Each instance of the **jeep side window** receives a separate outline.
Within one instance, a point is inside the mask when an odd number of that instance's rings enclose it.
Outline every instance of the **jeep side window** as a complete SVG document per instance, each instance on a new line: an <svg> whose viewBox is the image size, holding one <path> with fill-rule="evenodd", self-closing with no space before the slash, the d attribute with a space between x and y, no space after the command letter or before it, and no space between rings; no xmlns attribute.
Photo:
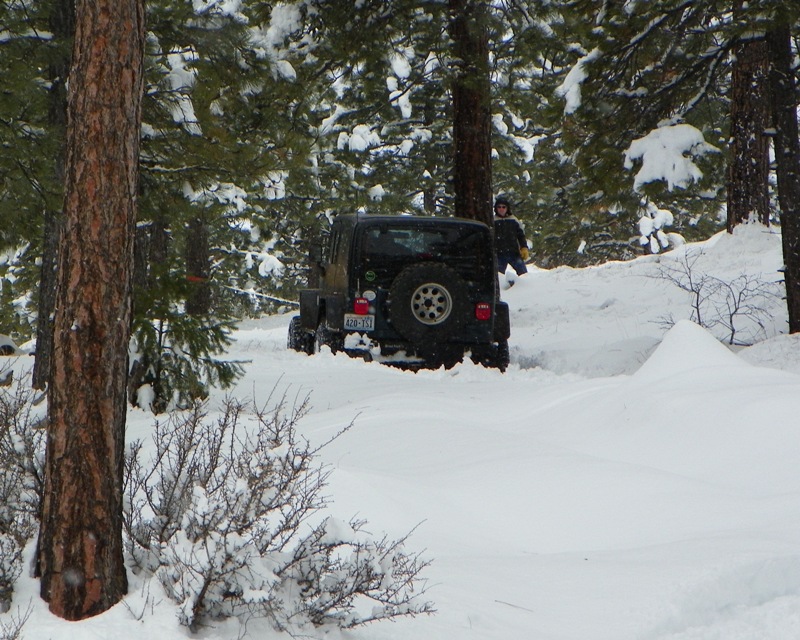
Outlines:
<svg viewBox="0 0 800 640"><path fill-rule="evenodd" d="M339 243L340 234L334 230L331 235L327 248L326 255L323 257L329 262L333 262L335 258L337 246Z"/></svg>
<svg viewBox="0 0 800 640"><path fill-rule="evenodd" d="M337 290L342 290L346 289L349 257L350 240L349 229L338 226L334 227L331 245L330 265L330 277L327 281Z"/></svg>
<svg viewBox="0 0 800 640"><path fill-rule="evenodd" d="M336 266L334 259L336 248L339 242L340 234L334 226L323 245L320 257L320 262L322 269L322 278L329 286L335 277Z"/></svg>

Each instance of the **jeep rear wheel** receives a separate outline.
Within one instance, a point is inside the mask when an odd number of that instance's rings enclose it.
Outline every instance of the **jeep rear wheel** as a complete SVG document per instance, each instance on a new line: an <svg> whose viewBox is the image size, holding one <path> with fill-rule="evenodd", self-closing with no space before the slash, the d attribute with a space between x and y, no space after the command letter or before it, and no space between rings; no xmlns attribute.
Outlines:
<svg viewBox="0 0 800 640"><path fill-rule="evenodd" d="M344 349L344 336L339 332L331 330L324 324L320 324L316 331L314 348L314 352L317 353L321 350L322 346L328 346L334 354Z"/></svg>
<svg viewBox="0 0 800 640"><path fill-rule="evenodd" d="M438 263L422 263L406 267L396 277L389 290L389 319L397 331L407 339L419 345L432 345L451 334L456 326L463 321L468 310L468 291L463 279L453 269Z"/></svg>
<svg viewBox="0 0 800 640"><path fill-rule="evenodd" d="M480 364L486 367L496 368L502 371L506 370L510 362L508 341L505 339L498 341L496 344L477 346L470 349L473 362Z"/></svg>

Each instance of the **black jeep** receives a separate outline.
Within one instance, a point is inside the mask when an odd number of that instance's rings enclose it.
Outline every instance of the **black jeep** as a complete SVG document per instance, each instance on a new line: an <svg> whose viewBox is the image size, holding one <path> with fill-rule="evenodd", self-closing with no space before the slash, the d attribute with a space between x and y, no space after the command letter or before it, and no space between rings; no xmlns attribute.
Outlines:
<svg viewBox="0 0 800 640"><path fill-rule="evenodd" d="M495 266L490 228L480 222L456 218L362 215L339 215L333 222L328 243L321 255L311 257L318 274L312 287L300 291L300 315L292 318L289 327L288 347L311 355L325 344L334 352L345 350L348 354L407 367L451 367L469 353L474 361L504 370L509 362L508 339L510 332L508 305L498 299Z"/></svg>

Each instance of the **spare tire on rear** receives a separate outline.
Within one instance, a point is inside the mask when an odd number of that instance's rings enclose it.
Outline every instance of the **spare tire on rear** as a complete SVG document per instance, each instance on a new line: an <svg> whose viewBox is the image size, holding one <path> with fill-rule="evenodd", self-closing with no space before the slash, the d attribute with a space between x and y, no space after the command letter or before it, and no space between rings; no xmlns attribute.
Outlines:
<svg viewBox="0 0 800 640"><path fill-rule="evenodd" d="M445 337L453 335L459 324L463 322L469 310L467 285L456 271L442 264L433 262L426 262L408 266L399 273L390 287L388 300L390 321L397 331L407 339L425 347L434 345Z"/></svg>

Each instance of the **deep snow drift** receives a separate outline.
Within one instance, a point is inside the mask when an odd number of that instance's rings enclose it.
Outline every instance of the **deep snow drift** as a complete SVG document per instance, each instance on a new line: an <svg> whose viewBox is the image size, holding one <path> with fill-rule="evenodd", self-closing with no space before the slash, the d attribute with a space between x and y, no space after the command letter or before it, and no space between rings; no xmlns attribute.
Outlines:
<svg viewBox="0 0 800 640"><path fill-rule="evenodd" d="M512 309L511 366L504 374L465 362L452 369L411 373L324 352L310 357L285 350L287 314L250 322L240 328L232 357L250 361L234 396L265 398L276 385L291 397L311 394L312 410L299 426L305 437L320 444L353 420L352 428L320 452L333 469L329 487L332 516L367 518L370 532L398 537L417 527L407 544L432 559L425 596L439 610L435 616L381 623L353 631L303 630L304 637L386 640L520 639L555 640L783 640L800 636L800 336L785 336L785 303L775 298L754 299L754 321L735 319L737 341L759 340L755 346L730 349L711 335L727 336L723 324L708 330L687 321L698 298L706 324L713 324L725 303L713 282L771 284L779 280L780 236L757 226L657 256L585 269L533 270L502 292ZM31 607L32 613L23 630L26 640L106 638L125 640L154 635L165 640L188 637L157 583L143 583L135 575L127 602L88 622L66 623L53 619L36 595L37 582L22 578L11 614ZM198 637L231 640L241 637L288 638L253 620L244 628L231 620L200 632ZM129 420L130 438L146 438L154 417L132 409ZM675 285L686 272L707 277L708 287L694 296Z"/></svg>

